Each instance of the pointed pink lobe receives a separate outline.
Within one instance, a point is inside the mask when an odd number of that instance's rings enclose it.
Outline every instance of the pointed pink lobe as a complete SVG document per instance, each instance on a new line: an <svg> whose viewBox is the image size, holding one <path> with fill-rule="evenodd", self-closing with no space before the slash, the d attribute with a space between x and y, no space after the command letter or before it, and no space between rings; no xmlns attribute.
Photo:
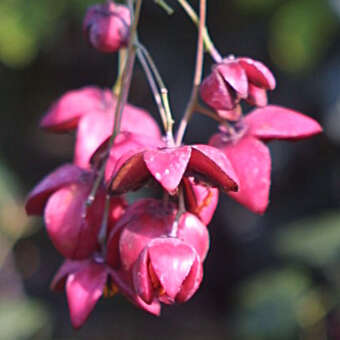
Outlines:
<svg viewBox="0 0 340 340"><path fill-rule="evenodd" d="M249 134L250 134L264 140L276 139L295 140L309 137L322 132L322 128L317 121L307 116L295 111L278 106L271 105L261 108L255 110L245 117L245 121L249 128Z"/></svg>
<svg viewBox="0 0 340 340"><path fill-rule="evenodd" d="M163 188L171 194L176 193L178 187L185 172L190 158L191 152L191 148L187 146L182 147L166 148L150 150L144 153L144 160L147 167L150 172L155 179L157 181L161 184Z"/></svg>
<svg viewBox="0 0 340 340"><path fill-rule="evenodd" d="M192 152L188 168L189 176L191 173L200 175L202 180L211 185L219 187L225 192L238 190L238 179L228 158L219 150L211 146L205 145L196 145L192 146Z"/></svg>
<svg viewBox="0 0 340 340"><path fill-rule="evenodd" d="M210 222L212 218L217 207L219 195L218 189L205 185L195 184L193 178L189 177L184 179L183 182L185 193L186 206L189 211L199 217L203 224L207 226Z"/></svg>
<svg viewBox="0 0 340 340"><path fill-rule="evenodd" d="M26 201L25 207L27 215L39 215L43 213L46 202L50 195L55 191L62 187L79 181L80 179L86 172L78 167L74 165L70 164L66 164L59 167L54 171L43 179L29 194Z"/></svg>
<svg viewBox="0 0 340 340"><path fill-rule="evenodd" d="M117 194L122 194L129 191L138 189L148 180L151 175L144 161L144 152L141 152L134 154L130 157L119 167L118 171L114 171L114 175L110 183L110 189L112 193ZM125 155L121 157L125 159ZM128 152L129 157L131 152Z"/></svg>
<svg viewBox="0 0 340 340"><path fill-rule="evenodd" d="M248 94L248 81L246 73L239 63L235 60L231 60L225 59L222 63L218 64L215 70L219 72L223 78L225 82L227 82L237 93L240 98L246 98Z"/></svg>
<svg viewBox="0 0 340 340"><path fill-rule="evenodd" d="M90 260L87 259L85 260L78 261L66 259L57 272L54 276L52 281L50 285L50 289L54 291L58 291L63 290L66 282L67 276L78 271L89 264Z"/></svg>
<svg viewBox="0 0 340 340"><path fill-rule="evenodd" d="M267 95L267 91L264 89L256 86L252 84L249 84L249 91L248 96L246 100L248 104L255 106L262 107L266 106L268 101Z"/></svg>
<svg viewBox="0 0 340 340"><path fill-rule="evenodd" d="M148 251L151 265L166 295L173 301L174 301L190 271L195 261L197 255L194 249L180 240L173 238L160 238L151 242L148 247Z"/></svg>
<svg viewBox="0 0 340 340"><path fill-rule="evenodd" d="M199 287L202 281L203 275L203 268L202 263L199 259L198 257L197 257L192 265L190 273L184 281L182 285L181 291L177 294L176 298L176 302L182 303L188 300L192 297Z"/></svg>
<svg viewBox="0 0 340 340"><path fill-rule="evenodd" d="M92 111L101 110L103 104L104 94L102 90L96 87L86 87L79 89L70 91L65 94L55 103L51 107L47 113L40 122L40 126L45 129L55 132L65 132L76 128L79 120L82 116Z"/></svg>
<svg viewBox="0 0 340 340"><path fill-rule="evenodd" d="M236 104L235 99L236 95L233 89L224 81L222 77L217 71L213 71L212 73L203 80L200 86L200 95L202 99L205 103L211 107L216 110L232 110Z"/></svg>
<svg viewBox="0 0 340 340"><path fill-rule="evenodd" d="M159 302L157 298L154 298L150 303L146 303L141 297L136 294L131 277L131 272L132 271L128 272L121 270L118 271L109 269L109 273L112 279L118 287L120 293L124 295L127 299L139 308L144 310L156 316L159 316L161 311L161 307Z"/></svg>
<svg viewBox="0 0 340 340"><path fill-rule="evenodd" d="M235 193L228 193L231 197L255 213L263 214L266 209L268 204L269 198L271 163L270 153L267 146L257 139L250 136L246 136L234 143L231 142L227 143L222 142L223 136L220 134L215 134L209 142L213 145L220 148L228 157L232 163L239 180L239 192Z"/></svg>
<svg viewBox="0 0 340 340"><path fill-rule="evenodd" d="M271 71L261 62L254 60L250 58L237 58L238 61L245 71L247 75L249 82L259 87L261 87L267 90L271 90L275 89L276 85L276 81Z"/></svg>
<svg viewBox="0 0 340 340"><path fill-rule="evenodd" d="M132 275L134 288L138 296L144 301L149 304L154 298L154 294L153 290L152 281L149 274L149 259L148 248L145 248L141 253L132 268Z"/></svg>
<svg viewBox="0 0 340 340"><path fill-rule="evenodd" d="M206 257L207 253L209 249L209 235L207 227L194 215L190 213L186 212L186 213L182 214L178 222L178 232L177 237L181 240L195 249L199 256L202 263Z"/></svg>
<svg viewBox="0 0 340 340"><path fill-rule="evenodd" d="M107 279L107 274L105 265L92 262L87 266L75 273L70 275L67 280L66 287L66 291L72 324L74 328L78 328L82 326L88 317L97 302L102 295Z"/></svg>
<svg viewBox="0 0 340 340"><path fill-rule="evenodd" d="M104 208L105 196L104 190L100 190L97 194L96 198L91 206L87 208L87 213L85 203L90 191L91 185L79 183L70 185L59 190L50 197L46 206L44 215L46 227L49 235L55 247L61 254L67 258L76 259L83 259L89 256L96 250L97 244L97 235L101 226L102 216Z"/></svg>

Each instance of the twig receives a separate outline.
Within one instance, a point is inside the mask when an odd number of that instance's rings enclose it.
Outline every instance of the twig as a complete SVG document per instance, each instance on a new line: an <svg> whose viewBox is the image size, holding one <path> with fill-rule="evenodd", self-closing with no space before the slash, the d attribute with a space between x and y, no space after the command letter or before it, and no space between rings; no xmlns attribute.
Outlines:
<svg viewBox="0 0 340 340"><path fill-rule="evenodd" d="M118 59L119 59L118 64L118 72L117 79L113 88L113 92L115 96L119 96L119 94L121 91L122 82L122 78L124 70L126 63L126 59L127 52L126 48L122 48L119 50L119 54Z"/></svg>
<svg viewBox="0 0 340 340"><path fill-rule="evenodd" d="M143 54L140 49L137 49L137 57L143 69L151 89L155 101L159 111L164 128L165 130L167 124L166 119L166 115L162 102L161 96L158 89L151 70Z"/></svg>
<svg viewBox="0 0 340 340"><path fill-rule="evenodd" d="M138 43L137 45L145 57L153 73L154 74L160 90L163 107L165 111L166 119L166 124L165 126L167 141L169 145L173 145L174 143L173 130L174 120L172 116L170 107L168 94L168 90L153 59L151 55L144 45Z"/></svg>
<svg viewBox="0 0 340 340"><path fill-rule="evenodd" d="M213 111L200 105L201 104L196 104L194 110L196 112L206 116L213 119L214 120L221 124L223 124L225 121L226 120L222 118L217 115L216 112Z"/></svg>
<svg viewBox="0 0 340 340"><path fill-rule="evenodd" d="M203 37L205 48L209 53L216 63L222 62L222 58L220 54L214 45L214 44L205 25L204 24ZM180 4L187 14L190 17L194 24L199 27L199 18L195 11L189 3L185 0L177 0L179 4Z"/></svg>
<svg viewBox="0 0 340 340"><path fill-rule="evenodd" d="M110 205L110 195L107 194L105 198L105 202L104 213L102 218L102 222L100 230L98 236L98 241L101 246L102 251L104 254L102 255L105 255L106 247L106 238L108 222Z"/></svg>
<svg viewBox="0 0 340 340"><path fill-rule="evenodd" d="M184 195L183 188L182 186L179 186L178 193L178 207L176 215L170 232L168 235L170 237L174 237L174 238L178 237L178 235L179 221L183 213L184 214L186 212Z"/></svg>
<svg viewBox="0 0 340 340"><path fill-rule="evenodd" d="M168 15L172 15L174 12L174 10L163 0L154 0L155 3L164 10L165 10L165 11Z"/></svg>
<svg viewBox="0 0 340 340"><path fill-rule="evenodd" d="M189 102L186 109L185 113L180 123L176 138L176 145L181 145L187 126L194 112L195 107L197 103L198 93L202 77L203 65L204 58L203 33L205 25L206 13L206 0L200 0L200 12L199 27L197 47L195 73L194 77L192 90Z"/></svg>

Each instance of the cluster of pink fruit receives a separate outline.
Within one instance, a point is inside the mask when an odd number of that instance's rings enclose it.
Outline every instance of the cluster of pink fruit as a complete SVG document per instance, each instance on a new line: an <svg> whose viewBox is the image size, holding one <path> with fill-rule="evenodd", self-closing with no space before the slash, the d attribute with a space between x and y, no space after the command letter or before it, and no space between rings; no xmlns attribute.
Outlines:
<svg viewBox="0 0 340 340"><path fill-rule="evenodd" d="M260 62L247 58L228 57L217 61L211 73L201 84L200 93L206 111L220 123L220 131L212 136L208 144L186 145L169 137L163 138L157 123L146 111L128 104L123 107L119 133L112 137L118 98L110 90L88 87L68 92L53 104L41 122L41 127L51 132L60 133L77 130L74 163L63 165L42 180L29 195L25 209L29 215L43 215L48 233L55 247L66 259L52 281L52 289L59 290L65 287L73 326L80 327L85 321L101 296L109 297L119 292L140 308L156 315L160 314L160 303L170 304L187 301L196 291L201 283L203 272L202 266L209 248L209 235L207 227L215 211L220 190L256 213L263 213L268 205L271 161L266 142L273 139L295 140L308 137L321 132L321 127L315 120L294 111L276 106L267 106L267 90L275 89L275 80L269 69ZM103 52L114 52L128 44L131 38L131 8L111 2L90 7L84 21L84 31L91 45ZM123 195L147 184L159 187L163 193L163 199L144 198L129 205ZM257 108L243 117L241 105L244 101Z"/></svg>

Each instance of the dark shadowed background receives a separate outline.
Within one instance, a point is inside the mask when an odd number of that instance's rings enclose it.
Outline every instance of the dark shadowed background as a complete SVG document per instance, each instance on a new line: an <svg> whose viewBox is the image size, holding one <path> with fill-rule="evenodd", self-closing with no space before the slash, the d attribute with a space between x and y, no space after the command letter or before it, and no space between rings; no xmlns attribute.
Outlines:
<svg viewBox="0 0 340 340"><path fill-rule="evenodd" d="M65 295L50 293L49 284L62 259L49 241L41 219L26 218L23 208L24 196L42 177L64 162L72 159L74 136L48 134L38 129L39 120L50 104L66 91L87 85L112 86L116 72L116 56L103 55L88 47L82 36L81 21L87 6L95 2L89 0L0 0L0 236L0 339L192 339L309 340L340 339L340 115L340 0L208 0L208 23L212 36L223 55L249 56L263 61L273 70L278 82L277 90L270 94L270 102L298 110L318 120L324 127L324 134L298 143L274 142L270 144L273 160L271 203L265 216L256 216L226 197L220 200L218 211L210 225L211 247L206 264L203 284L192 300L180 306L165 307L161 318L156 318L140 311L120 297L100 301L84 327L76 333L70 325ZM145 0L140 27L140 38L149 47L168 85L173 111L178 121L184 110L191 90L197 31L174 0L167 1L176 11L170 17L151 0ZM158 116L142 70L136 66L129 102L146 108ZM186 137L186 142L205 142L216 129L216 124L206 118L195 116ZM205 73L209 72L211 61L207 55Z"/></svg>

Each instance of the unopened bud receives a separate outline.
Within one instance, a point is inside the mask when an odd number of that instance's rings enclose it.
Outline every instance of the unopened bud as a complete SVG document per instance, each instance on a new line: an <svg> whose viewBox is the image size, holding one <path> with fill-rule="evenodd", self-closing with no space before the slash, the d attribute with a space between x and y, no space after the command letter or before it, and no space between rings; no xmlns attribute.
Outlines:
<svg viewBox="0 0 340 340"><path fill-rule="evenodd" d="M110 53L118 51L122 47L126 46L128 42L131 20L130 10L125 5L119 5L113 2L109 2L104 4L99 4L89 7L83 22L83 30L85 35L91 46L104 53Z"/></svg>

